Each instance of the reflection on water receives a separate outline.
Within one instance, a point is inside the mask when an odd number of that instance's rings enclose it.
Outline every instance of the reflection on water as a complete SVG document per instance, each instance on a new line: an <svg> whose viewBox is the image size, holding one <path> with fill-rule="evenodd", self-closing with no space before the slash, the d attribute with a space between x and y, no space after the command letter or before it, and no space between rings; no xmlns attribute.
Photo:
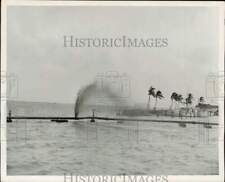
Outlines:
<svg viewBox="0 0 225 182"><path fill-rule="evenodd" d="M110 175L129 174L133 174L142 175L146 174L191 175L218 174L218 144L217 139L218 131L218 127L214 126L210 130L199 125L188 125L185 127L181 127L177 124L154 123L142 122L120 122L98 121L94 123L87 121L71 121L67 123L58 123L47 121L20 121L22 120L7 124L7 171L9 175L23 175L27 174L34 175L62 175L65 173L71 173L79 175L95 175L106 174Z"/></svg>

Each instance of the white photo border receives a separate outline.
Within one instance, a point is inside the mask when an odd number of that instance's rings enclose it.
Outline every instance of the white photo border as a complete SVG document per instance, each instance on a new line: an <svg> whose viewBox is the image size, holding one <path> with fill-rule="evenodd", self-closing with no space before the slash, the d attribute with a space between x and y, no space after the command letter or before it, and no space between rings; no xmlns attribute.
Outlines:
<svg viewBox="0 0 225 182"><path fill-rule="evenodd" d="M218 52L220 60L219 61L219 70L224 72L224 2L210 2L212 1L204 2L187 2L175 1L171 2L141 1L101 1L20 1L6 0L2 2L1 11L2 14L1 19L2 24L1 31L1 72L7 72L7 7L10 6L169 6L178 7L182 6L205 7L218 7L219 11L219 22L218 32L220 39L220 43ZM6 182L43 182L47 181L62 182L64 181L64 176L7 176L7 160L6 162L7 156L6 127L7 125L6 120L7 112L6 103L6 99L1 99L1 181ZM220 182L224 181L224 132L219 132L220 134L218 139L219 143L219 175L190 175L168 176L168 182L189 182L193 181L200 182ZM224 131L224 99L219 100L219 106L220 110L219 115L219 127ZM1 95L6 92L6 81L1 86ZM222 83L220 86L222 91L224 89L224 85ZM117 180L118 182L121 180Z"/></svg>

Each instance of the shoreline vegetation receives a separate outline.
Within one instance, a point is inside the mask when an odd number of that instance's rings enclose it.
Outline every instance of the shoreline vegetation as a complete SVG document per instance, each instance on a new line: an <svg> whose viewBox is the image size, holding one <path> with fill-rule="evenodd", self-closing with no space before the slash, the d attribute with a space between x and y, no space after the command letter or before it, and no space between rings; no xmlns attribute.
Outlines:
<svg viewBox="0 0 225 182"><path fill-rule="evenodd" d="M166 116L170 116L175 117L173 116L184 117L201 117L218 116L219 112L219 109L217 105L215 105L207 104L204 97L202 95L198 100L198 104L193 107L193 103L194 97L192 93L188 93L186 98L184 98L182 94L173 91L170 97L171 101L171 106L170 104L169 109L161 110L157 109L157 105L158 101L165 98L160 90L155 91L157 89L152 86L151 85L148 91L148 97L147 108L148 109L137 112L136 110L136 115L141 113L143 115L149 115ZM151 102L151 98L155 99L155 102L153 110L150 106ZM134 113L134 111L130 112L131 111L125 111L126 116L127 115L131 115L129 114ZM180 106L183 105L185 106Z"/></svg>
<svg viewBox="0 0 225 182"><path fill-rule="evenodd" d="M218 112L217 107L218 106L212 105L209 106L215 107L214 111L210 109L208 110L207 108L206 110L195 108L184 108L184 107L174 110L167 109L149 110L151 111L144 109L125 109L119 112L117 112L117 115L121 116L121 115L133 117L131 116L161 116L180 117L205 117L214 116L218 116Z"/></svg>

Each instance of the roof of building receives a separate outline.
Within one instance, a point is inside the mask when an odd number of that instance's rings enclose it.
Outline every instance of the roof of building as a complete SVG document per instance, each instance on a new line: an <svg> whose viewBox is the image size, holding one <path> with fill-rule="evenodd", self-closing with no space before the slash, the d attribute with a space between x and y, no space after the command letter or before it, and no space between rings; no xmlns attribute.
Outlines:
<svg viewBox="0 0 225 182"><path fill-rule="evenodd" d="M208 104L199 103L199 104L195 106L201 109L218 109L218 105L214 105Z"/></svg>

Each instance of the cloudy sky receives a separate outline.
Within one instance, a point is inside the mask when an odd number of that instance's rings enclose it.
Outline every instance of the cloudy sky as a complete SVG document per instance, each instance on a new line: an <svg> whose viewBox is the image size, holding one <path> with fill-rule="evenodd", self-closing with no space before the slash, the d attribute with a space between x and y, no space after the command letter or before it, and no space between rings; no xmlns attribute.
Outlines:
<svg viewBox="0 0 225 182"><path fill-rule="evenodd" d="M40 101L72 103L79 89L92 81L98 74L113 71L119 74L126 74L130 81L131 85L130 92L131 90L130 100L147 103L147 90L151 85L160 90L166 98L158 104L162 106L171 102L169 98L173 90L186 96L188 92L192 92L196 99L200 96L205 96L205 81L209 72L218 72L218 43L219 39L218 30L218 9L206 7L202 8L186 7L87 7L33 7L29 6L25 7L8 7L7 42L7 69L9 73L14 73L17 77L19 81L19 94L16 100L35 101ZM110 38L123 36L143 38L152 37L164 37L168 38L168 46L164 48L63 48L63 35L72 35L78 38L88 37Z"/></svg>

